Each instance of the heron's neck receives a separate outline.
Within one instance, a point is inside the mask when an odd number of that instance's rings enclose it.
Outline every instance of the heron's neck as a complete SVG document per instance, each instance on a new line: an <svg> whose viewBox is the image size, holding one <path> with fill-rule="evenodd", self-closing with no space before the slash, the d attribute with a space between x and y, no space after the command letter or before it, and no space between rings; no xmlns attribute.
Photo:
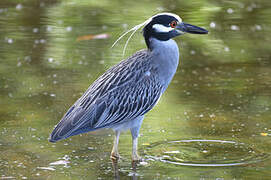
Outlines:
<svg viewBox="0 0 271 180"><path fill-rule="evenodd" d="M150 38L150 50L151 56L156 65L158 70L157 74L163 83L164 81L168 86L168 84L172 78L176 71L178 66L179 60L179 50L177 45L175 41L171 39L167 41L161 41L155 38Z"/></svg>
<svg viewBox="0 0 271 180"><path fill-rule="evenodd" d="M149 41L149 50L152 51L159 53L159 54L162 53L166 55L175 56L177 58L179 58L179 49L176 42L174 40L170 39L166 41L162 41L155 38L150 38Z"/></svg>

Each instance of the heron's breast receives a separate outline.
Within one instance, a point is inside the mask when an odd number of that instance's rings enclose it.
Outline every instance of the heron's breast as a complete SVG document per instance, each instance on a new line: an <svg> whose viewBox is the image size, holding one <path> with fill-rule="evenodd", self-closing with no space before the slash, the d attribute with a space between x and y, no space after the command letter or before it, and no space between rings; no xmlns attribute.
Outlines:
<svg viewBox="0 0 271 180"><path fill-rule="evenodd" d="M165 41L161 42L162 41L157 42L157 45L153 52L153 63L155 64L157 71L158 79L159 77L160 81L167 85L168 85L176 72L179 62L179 50L177 45L174 40L167 40L169 41Z"/></svg>

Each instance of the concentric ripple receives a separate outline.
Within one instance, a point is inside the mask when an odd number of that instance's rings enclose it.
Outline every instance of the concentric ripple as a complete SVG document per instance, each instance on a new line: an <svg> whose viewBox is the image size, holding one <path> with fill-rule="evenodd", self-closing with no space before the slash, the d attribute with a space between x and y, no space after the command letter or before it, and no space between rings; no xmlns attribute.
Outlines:
<svg viewBox="0 0 271 180"><path fill-rule="evenodd" d="M225 166L237 166L250 164L260 162L268 158L269 156L268 154L260 152L260 151L250 146L243 143L233 141L215 140L203 140L195 139L193 140L179 140L175 141L161 142L148 146L145 157L156 161L160 161L166 163L184 166L218 167Z"/></svg>

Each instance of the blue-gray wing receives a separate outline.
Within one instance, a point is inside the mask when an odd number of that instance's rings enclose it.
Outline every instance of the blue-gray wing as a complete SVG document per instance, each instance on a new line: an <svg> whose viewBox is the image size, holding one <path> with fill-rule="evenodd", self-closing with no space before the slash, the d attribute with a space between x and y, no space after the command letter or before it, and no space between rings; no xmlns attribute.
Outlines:
<svg viewBox="0 0 271 180"><path fill-rule="evenodd" d="M53 131L50 138L50 141L54 142L58 140L82 133L102 128L109 128L133 119L144 114L153 108L163 91L163 85L160 84L155 74L156 69L149 64L147 51L140 51L128 59L121 62L110 69L93 83L80 99L71 107Z"/></svg>

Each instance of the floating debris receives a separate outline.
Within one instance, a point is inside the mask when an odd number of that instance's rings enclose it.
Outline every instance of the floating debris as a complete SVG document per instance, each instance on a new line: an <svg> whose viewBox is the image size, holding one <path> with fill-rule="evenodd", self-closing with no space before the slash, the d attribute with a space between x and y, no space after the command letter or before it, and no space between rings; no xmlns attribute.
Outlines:
<svg viewBox="0 0 271 180"><path fill-rule="evenodd" d="M11 44L13 43L13 39L9 38L8 37L7 41L10 45Z"/></svg>
<svg viewBox="0 0 271 180"><path fill-rule="evenodd" d="M143 146L149 146L151 144L149 143L142 143Z"/></svg>
<svg viewBox="0 0 271 180"><path fill-rule="evenodd" d="M40 43L42 44L46 43L46 40L44 39L40 39Z"/></svg>
<svg viewBox="0 0 271 180"><path fill-rule="evenodd" d="M52 27L51 26L47 26L46 30L49 32L53 31L52 30Z"/></svg>
<svg viewBox="0 0 271 180"><path fill-rule="evenodd" d="M71 26L67 26L69 27L66 27L66 31L71 32L72 31L72 27Z"/></svg>
<svg viewBox="0 0 271 180"><path fill-rule="evenodd" d="M70 163L70 161L64 160L58 160L60 161L56 161L49 164L52 165L54 166L55 165L68 165L66 164Z"/></svg>
<svg viewBox="0 0 271 180"><path fill-rule="evenodd" d="M260 133L261 136L268 136L270 134L266 133Z"/></svg>
<svg viewBox="0 0 271 180"><path fill-rule="evenodd" d="M38 33L39 31L39 29L37 28L33 28L33 33Z"/></svg>
<svg viewBox="0 0 271 180"><path fill-rule="evenodd" d="M52 167L37 167L37 169L45 170L54 171L56 170Z"/></svg>
<svg viewBox="0 0 271 180"><path fill-rule="evenodd" d="M16 10L21 10L23 8L22 4L17 4L16 6Z"/></svg>
<svg viewBox="0 0 271 180"><path fill-rule="evenodd" d="M216 23L215 22L211 22L210 25L211 28L215 28L216 27Z"/></svg>
<svg viewBox="0 0 271 180"><path fill-rule="evenodd" d="M56 94L52 94L54 93L50 94L51 97L56 97Z"/></svg>
<svg viewBox="0 0 271 180"><path fill-rule="evenodd" d="M1 176L0 178L1 180L4 179L15 179L15 177L9 176Z"/></svg>
<svg viewBox="0 0 271 180"><path fill-rule="evenodd" d="M87 35L78 37L77 40L78 41L87 40L102 39L107 39L111 36L109 34L103 33L104 34L91 35Z"/></svg>
<svg viewBox="0 0 271 180"><path fill-rule="evenodd" d="M48 62L52 63L54 60L53 58L48 58Z"/></svg>
<svg viewBox="0 0 271 180"><path fill-rule="evenodd" d="M229 52L230 51L229 47L225 47L224 50L224 51Z"/></svg>
<svg viewBox="0 0 271 180"><path fill-rule="evenodd" d="M215 114L210 114L209 116L210 118L214 118L215 116Z"/></svg>
<svg viewBox="0 0 271 180"><path fill-rule="evenodd" d="M148 162L144 161L140 161L142 162L139 162L139 165L145 166L148 165Z"/></svg>
<svg viewBox="0 0 271 180"><path fill-rule="evenodd" d="M236 25L231 25L231 30L237 31L241 29Z"/></svg>
<svg viewBox="0 0 271 180"><path fill-rule="evenodd" d="M167 151L163 153L170 154L177 154L181 152L177 150L175 151Z"/></svg>
<svg viewBox="0 0 271 180"><path fill-rule="evenodd" d="M227 8L227 13L230 14L231 14L235 11L231 8L229 8L228 10Z"/></svg>

